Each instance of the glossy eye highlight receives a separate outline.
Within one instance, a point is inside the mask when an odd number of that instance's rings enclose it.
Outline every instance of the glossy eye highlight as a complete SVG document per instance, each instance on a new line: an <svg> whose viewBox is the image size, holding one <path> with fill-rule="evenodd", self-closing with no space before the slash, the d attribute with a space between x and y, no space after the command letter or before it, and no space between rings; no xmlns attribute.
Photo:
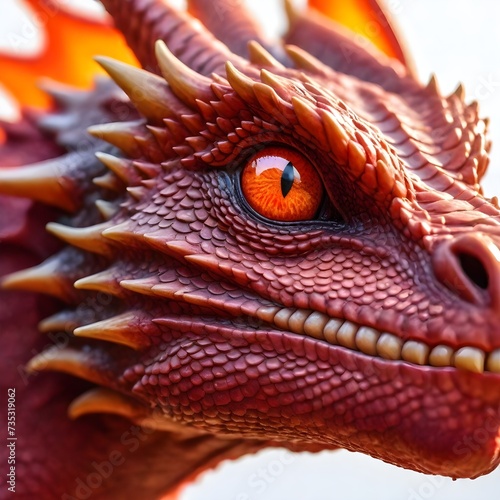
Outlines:
<svg viewBox="0 0 500 500"><path fill-rule="evenodd" d="M280 146L270 146L250 157L243 168L241 180L242 192L250 206L259 214L271 220L286 222L292 222L312 219L318 211L322 199L323 189L321 180L315 169L303 155L289 148Z"/></svg>

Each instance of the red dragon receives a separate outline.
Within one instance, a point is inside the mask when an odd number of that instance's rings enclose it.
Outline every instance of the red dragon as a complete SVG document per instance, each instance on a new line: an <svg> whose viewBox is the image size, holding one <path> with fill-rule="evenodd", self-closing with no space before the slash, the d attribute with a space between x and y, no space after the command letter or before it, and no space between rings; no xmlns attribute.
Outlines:
<svg viewBox="0 0 500 500"><path fill-rule="evenodd" d="M24 107L17 123L3 123L0 154L0 235L2 391L13 400L7 427L15 437L15 463L1 477L14 482L19 499L134 499L173 498L181 485L214 464L271 446L310 451L340 448L359 451L402 467L430 474L472 478L491 472L500 463L500 210L496 199L485 198L480 183L488 165L487 121L480 117L476 103L466 104L462 87L443 97L434 79L426 86L417 80L386 16L375 0L336 2L313 0L304 14L287 5L290 28L280 43L269 42L241 2L189 0L187 12L176 10L165 0L102 0L115 26L75 16L52 0L29 0L48 36L44 53L29 60L0 55L0 80ZM369 26L374 45L369 47L352 34ZM92 82L94 53L107 74ZM42 74L66 84L45 81L40 91L33 80Z"/></svg>

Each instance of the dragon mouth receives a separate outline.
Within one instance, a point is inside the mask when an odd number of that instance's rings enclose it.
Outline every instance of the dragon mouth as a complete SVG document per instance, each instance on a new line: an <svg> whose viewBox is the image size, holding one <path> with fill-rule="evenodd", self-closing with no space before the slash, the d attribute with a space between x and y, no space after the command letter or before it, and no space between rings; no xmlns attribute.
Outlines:
<svg viewBox="0 0 500 500"><path fill-rule="evenodd" d="M215 312L219 311L232 317L229 324L237 327L238 322L244 331L249 328L275 330L289 333L353 351L372 357L390 361L400 361L419 366L437 368L452 368L480 374L486 372L500 374L500 348L488 352L475 346L462 346L457 348L444 344L431 345L410 338L406 339L393 333L357 323L346 319L336 318L320 312L309 309L284 307L270 301L257 300L252 292L228 292L222 288L219 295L207 295L205 290L187 286L171 288L165 284L152 287L148 280L142 282L138 280L122 280L119 285L124 289L137 293L208 308ZM120 316L74 329L74 335L78 337L94 338L123 344L136 348L136 341L131 342L129 336L122 333L133 319L134 313L128 312ZM152 320L158 324L162 324L162 319ZM237 318L245 318L242 324ZM75 286L85 288L77 282Z"/></svg>
<svg viewBox="0 0 500 500"><path fill-rule="evenodd" d="M495 373L500 373L500 348L488 353L476 347L466 346L455 349L450 346L442 344L431 347L425 343L409 339L405 340L391 333L358 324L347 320L332 318L322 313L305 309L270 307L262 307L257 312L256 317L271 324L283 330L325 341L329 344L339 346L358 351L364 354L392 361L403 361L417 365L441 368L452 367L476 373L490 372Z"/></svg>

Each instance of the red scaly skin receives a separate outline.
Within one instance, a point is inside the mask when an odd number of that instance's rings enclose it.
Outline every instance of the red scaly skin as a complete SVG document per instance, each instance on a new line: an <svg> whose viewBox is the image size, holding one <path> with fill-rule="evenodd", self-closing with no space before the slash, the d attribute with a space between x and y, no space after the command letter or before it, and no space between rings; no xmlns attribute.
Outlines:
<svg viewBox="0 0 500 500"><path fill-rule="evenodd" d="M500 229L498 202L484 198L479 183L488 163L485 121L479 118L477 106L465 104L461 90L444 98L433 82L426 87L417 82L401 64L355 45L346 34L320 16L292 14L287 43L304 47L271 50L281 63L256 43L250 44L248 60L240 37L265 40L247 14L225 1L224 22L217 20L203 2L190 1L190 9L213 31L212 35L186 15L157 0L102 1L142 64L154 74L102 58L101 63L131 101L106 81L89 93L58 95L57 110L37 119L49 148L61 147L65 154L38 169L45 173L43 195L20 173L0 172L0 192L33 197L68 213L47 229L67 244L39 269L5 277L4 288L46 292L67 303L64 309L41 324L42 332L65 336L65 342L32 358L27 372L56 370L69 373L104 387L84 394L71 405L70 414L99 429L94 413L117 413L140 425L167 431L156 435L151 455L172 459L162 476L160 462L151 461L148 498L171 489L200 466L273 444L303 451L344 447L417 471L454 477L477 477L494 469L500 463ZM320 180L324 192L313 219L282 222L261 215L242 187L242 172L257 152L277 151L293 150ZM117 479L95 488L101 498L134 498ZM92 451L86 450L73 475L91 471ZM52 499L44 479L25 490ZM57 495L75 492L74 478L60 483ZM102 451L112 450L114 438L99 437ZM89 140L88 150L75 156L74 145ZM111 121L122 123L91 127L92 140L84 133L87 126ZM484 439L470 446L477 428L483 429ZM224 24L233 20L242 30L224 31ZM349 65L337 48L349 44ZM230 50L214 39L223 31ZM121 477L133 470L134 458ZM310 43L312 31L321 44Z"/></svg>

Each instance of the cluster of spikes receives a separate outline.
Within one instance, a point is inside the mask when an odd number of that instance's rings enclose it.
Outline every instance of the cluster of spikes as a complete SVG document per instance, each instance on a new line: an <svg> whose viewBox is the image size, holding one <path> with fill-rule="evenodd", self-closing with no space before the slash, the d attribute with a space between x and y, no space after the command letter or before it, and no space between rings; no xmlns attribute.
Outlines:
<svg viewBox="0 0 500 500"><path fill-rule="evenodd" d="M155 43L155 53L160 75L105 57L95 58L128 97L124 97L106 80L99 80L94 91L77 92L58 84L45 84L44 89L56 104L56 111L36 118L42 131L53 135L68 152L62 156L19 168L2 168L0 172L0 193L27 198L57 208L68 214L64 223L49 222L47 231L69 246L36 267L14 273L2 279L2 288L48 294L76 308L63 311L42 321L39 326L41 333L64 332L75 337L109 342L139 351L149 350L158 330L151 313L125 307L117 315L88 324L78 304L93 303L98 294L127 302L130 292L173 299L178 290L161 290L139 280L123 280L108 263L127 246L143 246L154 251L161 251L180 260L185 259L203 269L213 271L217 264L204 255L197 254L187 242L178 240L168 241L154 234L133 234L128 217L163 173L179 162L184 169L197 168L226 163L233 153L231 143L236 143L259 128L276 129L276 125L255 119L238 96L264 107L271 116L283 100L277 92L284 84L271 71L286 69L276 58L255 40L248 43L248 60L223 52L220 59L225 61L226 78L214 73L209 77L196 72L172 54L162 40ZM102 352L97 356L78 347L77 340L68 347L55 346L34 357L26 367L28 372L44 370L62 371L104 386L117 386L102 372ZM69 413L73 418L92 412L116 413L146 425L158 427L158 423L140 402L108 388L98 388L85 393L70 406ZM297 68L309 71L321 63L299 48L288 46L286 52ZM298 118L306 126L311 107L304 99L292 96L292 104ZM336 142L347 145L346 133L338 122L328 118L329 136ZM110 103L120 104L131 121L110 122L115 116L101 110L111 108ZM84 111L93 108L100 109L102 124L93 124ZM86 125L88 134L96 140L88 139L83 153L77 149ZM195 299L200 307L206 306L208 301L199 297ZM121 355L123 367L134 357ZM240 72L234 64L246 69L247 74ZM231 118L236 118L241 126L235 127ZM93 315L105 314L98 310Z"/></svg>
<svg viewBox="0 0 500 500"><path fill-rule="evenodd" d="M371 139L376 138L368 121L349 119L349 111L341 99L315 85L313 76L324 77L329 75L324 64L304 50L294 46L285 46L286 54L273 54L256 41L248 43L248 60L217 43L204 65L199 62L200 55L186 55L183 63L159 38L164 38L178 46L170 34L162 34L159 26L150 26L146 43L134 31L125 33L143 66L153 70L140 69L105 57L96 59L125 94L127 99L106 81L80 99L76 109L80 112L86 99L109 110L100 117L102 123L71 123L76 135L69 134L63 116L75 118L74 93L53 88L49 92L62 111L42 116L39 123L42 129L55 135L69 152L63 156L19 169L1 169L0 174L0 193L27 198L58 208L70 215L68 224L50 222L46 229L69 246L37 267L13 274L2 280L3 289L20 289L49 294L75 307L75 311L65 311L43 321L40 326L41 332L71 331L71 335L119 344L140 352L152 348L159 327L155 322L155 312L129 306L140 297L147 296L175 299L179 292L152 285L149 280L125 280L110 262L125 249L141 248L152 254L159 251L178 260L185 260L202 270L227 276L231 271L222 269L220 262L201 252L199 248L181 239L165 240L163 233L145 233L130 219L147 205L148 197L163 176L179 165L186 170L224 167L238 154L236 145L251 135L286 129L315 130L319 119L323 125L323 136L317 140L330 145L339 162L349 163L349 175L355 180L366 167L367 161L376 166L379 181L375 195L383 199L404 198L412 202L416 196L393 149L380 142L381 147L369 157L366 149L356 144L364 134ZM92 351L84 351L75 346L41 353L29 363L28 370L54 369L68 372L102 385L115 386L101 371ZM110 396L108 388L84 396L72 409L73 415L81 414L83 409L128 408L129 415L137 415L137 405L127 398L120 406L115 404L120 395ZM97 310L98 321L87 323L77 306L88 299L87 293L110 295L115 316L99 318L108 314ZM488 145L480 144L474 168L449 175L478 189L478 183L486 168ZM206 47L208 34L188 24L186 16L168 11ZM119 28L130 11L109 0L107 8L112 11ZM77 150L79 129L88 125L89 149L83 154ZM109 102L121 104L128 120L108 123L118 118ZM449 99L450 106L463 106L463 90L461 86ZM424 92L442 99L433 77ZM146 1L137 14L143 17L156 4ZM294 81L287 80L285 63L294 65ZM197 297L194 306L208 309L208 299ZM136 358L122 355L121 366L130 366ZM423 234L422 225L408 225L420 238ZM471 123L477 124L477 110L472 104L468 113L475 116ZM464 146L460 135L456 140L458 153ZM151 59L150 45L155 41L155 60ZM313 105L311 95L320 103L326 103L323 108ZM232 280L244 282L244 276L231 275ZM109 348L106 355L111 366L113 357ZM410 223L412 213L402 223Z"/></svg>
<svg viewBox="0 0 500 500"><path fill-rule="evenodd" d="M200 268L212 271L220 266L182 240L165 241L160 235L133 233L128 217L156 184L159 177L179 162L185 170L226 165L236 154L234 145L257 130L273 130L278 126L270 120L258 119L250 109L261 108L268 117L281 115L281 126L300 126L303 130L316 129L315 122L321 118L326 136L322 141L336 145L336 155L348 157L352 175L355 179L367 164L366 152L352 141L356 132L333 113L315 108L307 97L307 91L320 92L307 74L322 75L324 65L301 48L286 46L286 59L292 62L305 89L304 98L297 93L298 82L292 87L279 73L285 71L285 66L255 40L248 44L248 61L223 49L213 59L214 63L204 71L212 76L206 76L192 69L173 54L162 40L154 47L160 75L104 57L96 59L129 98L131 105L121 98L133 120L93 125L87 129L90 135L113 146L107 148L95 141L91 146L101 164L95 163L86 156L76 153L19 169L3 169L0 174L0 192L30 198L75 215L73 226L50 222L46 229L62 241L95 257L80 257L84 270L96 268L100 271L89 276L77 276L75 270L68 267L68 248L39 266L5 277L1 285L8 289L21 289L50 294L65 302L79 303L78 291L92 291L125 300L129 291L143 293L149 285L120 280L113 268L101 270L125 246L143 246L181 259L187 257ZM149 348L151 341L143 322L152 320L150 314L135 310L73 329L74 336L110 341L139 350ZM92 363L79 351L54 350L51 354L43 353L30 362L29 369L54 368L85 376L97 382ZM413 198L408 185L400 174L391 152L382 150L382 156L374 161L379 178L377 195ZM67 312L41 322L41 331L67 330L68 324L77 323ZM52 98L64 108L70 105L74 93L52 89ZM40 121L42 127L64 139L57 120L48 116ZM322 97L345 111L342 103L326 92ZM434 77L426 90L440 95ZM453 96L463 102L463 89L459 87ZM108 90L104 94L117 99L115 89ZM161 295L160 291L149 286L148 293ZM221 76L221 61L225 61L225 76ZM144 59L152 67L149 54ZM162 294L173 297L174 291ZM484 161L478 173L485 169ZM94 209L87 208L90 200Z"/></svg>

